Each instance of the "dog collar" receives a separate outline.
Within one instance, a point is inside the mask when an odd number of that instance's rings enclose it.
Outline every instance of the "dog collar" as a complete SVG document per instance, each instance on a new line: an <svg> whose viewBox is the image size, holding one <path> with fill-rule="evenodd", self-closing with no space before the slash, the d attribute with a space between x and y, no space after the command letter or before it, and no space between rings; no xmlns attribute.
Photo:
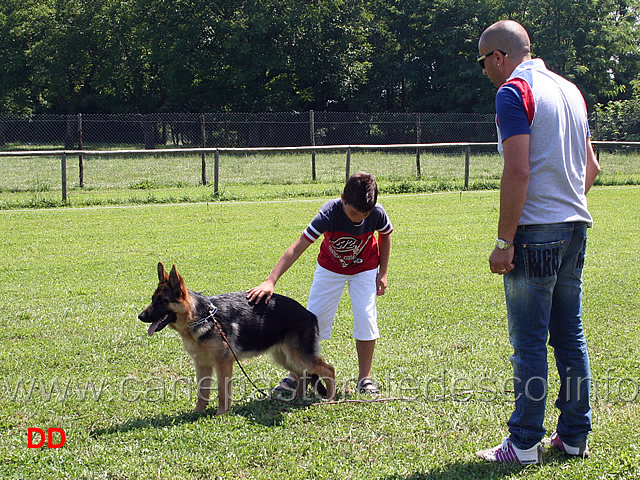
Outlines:
<svg viewBox="0 0 640 480"><path fill-rule="evenodd" d="M203 324L210 320L211 319L215 321L214 316L217 311L217 307L210 305L209 310L209 315L198 320L196 320L187 324L188 328L193 328Z"/></svg>

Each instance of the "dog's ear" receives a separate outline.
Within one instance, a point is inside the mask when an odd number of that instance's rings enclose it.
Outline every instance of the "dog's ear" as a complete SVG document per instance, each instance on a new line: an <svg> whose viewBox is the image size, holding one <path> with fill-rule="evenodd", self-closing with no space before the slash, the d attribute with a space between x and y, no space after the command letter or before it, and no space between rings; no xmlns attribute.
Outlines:
<svg viewBox="0 0 640 480"><path fill-rule="evenodd" d="M169 276L166 273L164 266L161 262L159 262L157 267L158 273L159 284L165 283L169 280Z"/></svg>
<svg viewBox="0 0 640 480"><path fill-rule="evenodd" d="M184 281L177 271L176 265L173 265L168 278L170 287L175 297L180 298L187 296L187 290Z"/></svg>

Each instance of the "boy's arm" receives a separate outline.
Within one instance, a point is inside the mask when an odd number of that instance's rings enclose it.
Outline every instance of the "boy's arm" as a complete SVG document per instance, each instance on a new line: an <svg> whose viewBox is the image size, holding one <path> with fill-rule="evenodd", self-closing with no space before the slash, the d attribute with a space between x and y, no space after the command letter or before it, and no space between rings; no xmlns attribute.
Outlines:
<svg viewBox="0 0 640 480"><path fill-rule="evenodd" d="M255 300L257 304L264 298L267 304L274 292L276 283L280 278L312 243L302 235L287 249L278 261L264 282L258 286L247 291L247 298L251 303Z"/></svg>
<svg viewBox="0 0 640 480"><path fill-rule="evenodd" d="M380 255L379 260L379 270L376 278L377 286L377 295L384 295L387 287L387 272L390 255L391 245L391 235L380 234L378 238L378 242Z"/></svg>

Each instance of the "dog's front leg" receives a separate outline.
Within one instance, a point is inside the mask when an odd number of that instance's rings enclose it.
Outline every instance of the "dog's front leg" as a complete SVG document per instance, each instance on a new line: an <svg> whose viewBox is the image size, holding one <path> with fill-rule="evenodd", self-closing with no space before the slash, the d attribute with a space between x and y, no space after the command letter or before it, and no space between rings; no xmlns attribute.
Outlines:
<svg viewBox="0 0 640 480"><path fill-rule="evenodd" d="M230 407L232 395L231 391L232 377L233 359L225 361L216 365L216 370L218 385L219 406L216 415L220 415L226 413Z"/></svg>
<svg viewBox="0 0 640 480"><path fill-rule="evenodd" d="M195 365L197 381L197 403L195 408L195 412L200 412L206 409L209 402L213 370L213 366L209 364L202 364L196 363Z"/></svg>

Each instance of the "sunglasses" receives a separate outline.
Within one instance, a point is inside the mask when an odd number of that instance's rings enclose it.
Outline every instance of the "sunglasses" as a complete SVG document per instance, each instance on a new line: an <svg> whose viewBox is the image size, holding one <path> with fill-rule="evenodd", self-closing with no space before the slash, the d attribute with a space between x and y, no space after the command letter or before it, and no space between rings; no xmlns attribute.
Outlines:
<svg viewBox="0 0 640 480"><path fill-rule="evenodd" d="M477 60L481 68L484 69L485 67L484 63L486 58L489 57L495 53L495 51L499 51L501 53L506 56L508 54L507 53L499 49L494 49L494 50L488 53L483 55L478 55Z"/></svg>

